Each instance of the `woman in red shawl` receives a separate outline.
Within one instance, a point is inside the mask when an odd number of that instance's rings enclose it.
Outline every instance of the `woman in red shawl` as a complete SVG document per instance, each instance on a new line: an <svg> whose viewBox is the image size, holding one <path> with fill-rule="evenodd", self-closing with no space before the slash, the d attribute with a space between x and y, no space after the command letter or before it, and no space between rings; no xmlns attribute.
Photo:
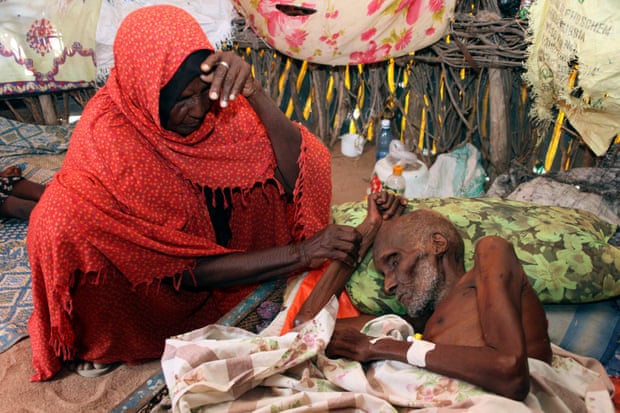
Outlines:
<svg viewBox="0 0 620 413"><path fill-rule="evenodd" d="M335 259L354 266L360 237L353 228L329 224L331 185L329 154L323 144L302 126L288 120L250 74L250 66L232 52L215 52L197 22L184 10L171 6L148 6L129 14L118 29L114 46L115 65L104 87L89 101L74 132L64 164L46 190L31 216L27 243L32 272L34 311L29 323L35 373L31 380L47 380L61 369L63 361L87 361L91 364L131 363L161 357L165 338L214 322L247 295L259 283Z"/></svg>

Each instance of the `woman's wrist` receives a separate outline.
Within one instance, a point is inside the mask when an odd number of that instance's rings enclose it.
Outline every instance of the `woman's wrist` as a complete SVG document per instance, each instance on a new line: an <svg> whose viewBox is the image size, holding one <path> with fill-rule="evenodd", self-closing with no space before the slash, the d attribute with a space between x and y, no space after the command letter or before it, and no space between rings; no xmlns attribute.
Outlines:
<svg viewBox="0 0 620 413"><path fill-rule="evenodd" d="M291 248L295 261L299 263L304 268L309 266L310 262L305 250L303 241L298 243L291 244Z"/></svg>

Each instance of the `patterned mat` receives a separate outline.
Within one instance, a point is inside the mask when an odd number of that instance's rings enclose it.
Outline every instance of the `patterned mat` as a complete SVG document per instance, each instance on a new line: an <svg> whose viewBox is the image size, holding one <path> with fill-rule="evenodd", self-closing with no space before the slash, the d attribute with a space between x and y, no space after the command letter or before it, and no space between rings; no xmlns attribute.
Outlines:
<svg viewBox="0 0 620 413"><path fill-rule="evenodd" d="M0 219L0 352L5 351L22 338L27 336L27 322L32 312L31 275L25 242L27 231L27 223L16 219ZM0 117L0 170L12 165L18 165L22 169L24 177L34 182L45 183L49 182L62 163L73 128L72 126L49 126L26 124Z"/></svg>
<svg viewBox="0 0 620 413"><path fill-rule="evenodd" d="M0 238L0 260L3 270L0 274L0 352L5 351L22 338L28 335L27 330L27 322L32 310L31 279L31 274L28 262L25 241L27 229L27 223L16 220L6 220L1 223Z"/></svg>

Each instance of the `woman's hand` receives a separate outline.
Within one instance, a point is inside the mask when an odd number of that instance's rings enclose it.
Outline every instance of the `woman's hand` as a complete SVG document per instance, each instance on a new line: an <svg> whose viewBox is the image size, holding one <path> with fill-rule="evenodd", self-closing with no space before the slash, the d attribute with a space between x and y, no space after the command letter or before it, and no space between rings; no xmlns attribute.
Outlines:
<svg viewBox="0 0 620 413"><path fill-rule="evenodd" d="M229 100L234 100L240 93L247 98L252 95L262 86L252 77L250 65L234 52L230 51L222 52L221 50L210 55L202 62L201 67L202 74L201 79L206 83L210 83L209 96L211 100L219 100L221 108L228 106Z"/></svg>
<svg viewBox="0 0 620 413"><path fill-rule="evenodd" d="M301 250L301 255L305 265L310 268L317 268L327 260L336 260L341 262L350 267L355 268L359 258L359 251L362 235L354 228L350 226L331 224L326 227L307 240L297 245Z"/></svg>

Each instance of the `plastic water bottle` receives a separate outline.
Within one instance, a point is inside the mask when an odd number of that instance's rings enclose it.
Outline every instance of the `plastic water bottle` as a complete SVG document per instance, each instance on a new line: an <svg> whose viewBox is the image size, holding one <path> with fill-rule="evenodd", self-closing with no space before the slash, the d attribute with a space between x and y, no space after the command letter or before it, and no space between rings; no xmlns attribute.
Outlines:
<svg viewBox="0 0 620 413"><path fill-rule="evenodd" d="M398 195L404 196L406 188L406 180L402 175L403 169L403 165L397 164L393 166L392 174L386 179L385 184L385 191Z"/></svg>
<svg viewBox="0 0 620 413"><path fill-rule="evenodd" d="M389 152L389 147L390 143L393 139L390 126L390 119L382 119L381 124L381 129L378 137L376 151L376 160L378 161L383 158L386 157Z"/></svg>
<svg viewBox="0 0 620 413"><path fill-rule="evenodd" d="M518 16L522 19L528 19L529 17L529 9L531 6L533 2L533 0L521 0L521 2Z"/></svg>

